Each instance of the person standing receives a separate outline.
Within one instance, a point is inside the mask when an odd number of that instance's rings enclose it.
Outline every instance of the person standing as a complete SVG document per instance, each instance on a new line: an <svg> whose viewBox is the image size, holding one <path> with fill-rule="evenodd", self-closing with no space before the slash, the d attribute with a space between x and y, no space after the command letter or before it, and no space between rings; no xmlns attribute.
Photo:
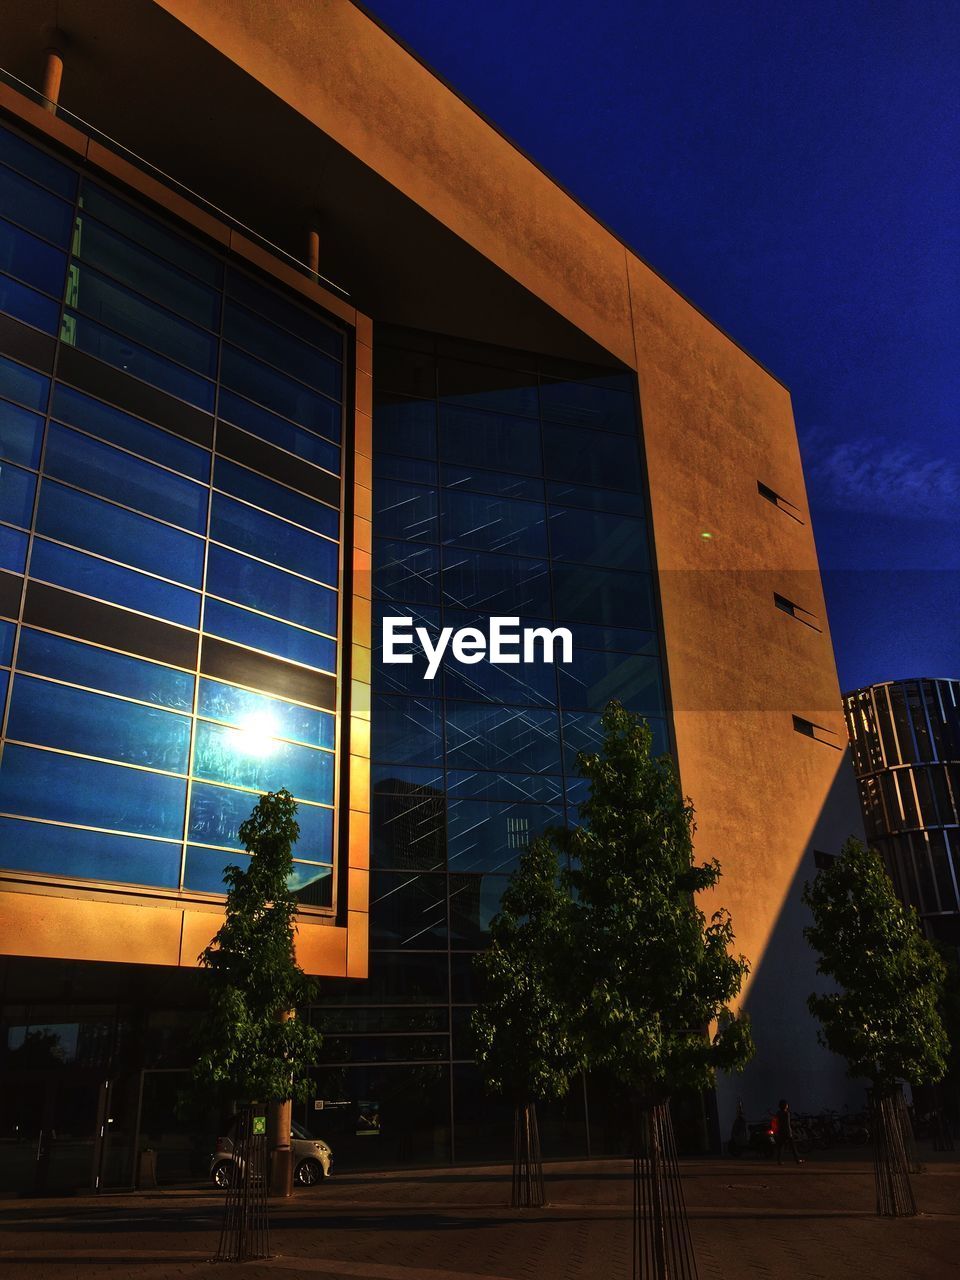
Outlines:
<svg viewBox="0 0 960 1280"><path fill-rule="evenodd" d="M798 1152L792 1128L792 1121L788 1101L780 1098L776 1119L775 1143L777 1152L777 1165L782 1165L784 1146L788 1144L793 1155L795 1162L799 1165L804 1163Z"/></svg>

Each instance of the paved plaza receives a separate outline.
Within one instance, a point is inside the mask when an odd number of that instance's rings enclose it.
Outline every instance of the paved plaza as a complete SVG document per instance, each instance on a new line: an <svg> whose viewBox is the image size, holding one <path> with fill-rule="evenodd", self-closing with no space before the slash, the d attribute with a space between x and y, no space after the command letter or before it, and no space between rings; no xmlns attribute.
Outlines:
<svg viewBox="0 0 960 1280"><path fill-rule="evenodd" d="M0 1202L0 1272L6 1280L194 1277L209 1280L227 1276L378 1280L629 1280L631 1169L623 1160L548 1164L548 1208L524 1212L509 1209L509 1168L489 1167L341 1175L272 1207L272 1260L229 1267L208 1262L217 1244L222 1197L209 1189ZM823 1158L798 1167L751 1160L683 1162L684 1186L703 1280L831 1280L867 1276L877 1280L943 1278L955 1273L960 1252L960 1162L940 1160L914 1179L921 1215L911 1220L883 1221L872 1215L872 1173L867 1161Z"/></svg>

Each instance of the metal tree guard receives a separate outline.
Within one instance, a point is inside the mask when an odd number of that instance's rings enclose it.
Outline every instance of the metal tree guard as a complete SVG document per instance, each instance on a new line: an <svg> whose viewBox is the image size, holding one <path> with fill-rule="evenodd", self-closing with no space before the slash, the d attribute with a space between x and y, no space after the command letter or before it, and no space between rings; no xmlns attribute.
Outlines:
<svg viewBox="0 0 960 1280"><path fill-rule="evenodd" d="M637 1100L634 1104L634 1149L633 1280L698 1280L698 1271L681 1182L674 1131L668 1101Z"/></svg>
<svg viewBox="0 0 960 1280"><path fill-rule="evenodd" d="M234 1151L233 1174L227 1190L222 1228L215 1261L241 1261L270 1257L269 1227L267 1203L267 1161L265 1116L256 1114L253 1105L246 1105L238 1112Z"/></svg>
<svg viewBox="0 0 960 1280"><path fill-rule="evenodd" d="M878 1095L871 1096L873 1155L876 1195L876 1210L878 1215L887 1217L916 1216L917 1211L895 1098L889 1094Z"/></svg>
<svg viewBox="0 0 960 1280"><path fill-rule="evenodd" d="M902 1087L898 1087L895 1094L896 1111L909 1172L916 1174L925 1172L925 1167L919 1157L916 1138L911 1117L905 1099Z"/></svg>
<svg viewBox="0 0 960 1280"><path fill-rule="evenodd" d="M514 1150L511 1196L511 1206L519 1208L542 1207L546 1204L541 1149L535 1103L527 1101L515 1107Z"/></svg>

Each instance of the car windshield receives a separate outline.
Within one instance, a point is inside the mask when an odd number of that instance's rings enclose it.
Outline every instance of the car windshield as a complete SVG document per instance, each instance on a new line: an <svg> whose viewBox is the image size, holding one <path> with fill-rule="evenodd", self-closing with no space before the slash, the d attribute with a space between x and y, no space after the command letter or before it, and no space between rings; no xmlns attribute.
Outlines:
<svg viewBox="0 0 960 1280"><path fill-rule="evenodd" d="M293 1121L292 1126L292 1135L296 1138L310 1140L315 1140L315 1136L303 1126Z"/></svg>

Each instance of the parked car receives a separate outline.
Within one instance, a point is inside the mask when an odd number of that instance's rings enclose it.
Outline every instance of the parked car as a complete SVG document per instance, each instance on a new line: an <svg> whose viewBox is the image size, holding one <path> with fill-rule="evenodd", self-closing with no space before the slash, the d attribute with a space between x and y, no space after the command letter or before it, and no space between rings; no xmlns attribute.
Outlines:
<svg viewBox="0 0 960 1280"><path fill-rule="evenodd" d="M291 1141L294 1165L293 1179L296 1186L312 1186L331 1176L333 1152L327 1143L309 1133L305 1128L294 1122L292 1126ZM212 1155L210 1174L215 1185L222 1188L230 1187L236 1173L237 1161L234 1152L234 1138L229 1134L216 1139L215 1149Z"/></svg>

